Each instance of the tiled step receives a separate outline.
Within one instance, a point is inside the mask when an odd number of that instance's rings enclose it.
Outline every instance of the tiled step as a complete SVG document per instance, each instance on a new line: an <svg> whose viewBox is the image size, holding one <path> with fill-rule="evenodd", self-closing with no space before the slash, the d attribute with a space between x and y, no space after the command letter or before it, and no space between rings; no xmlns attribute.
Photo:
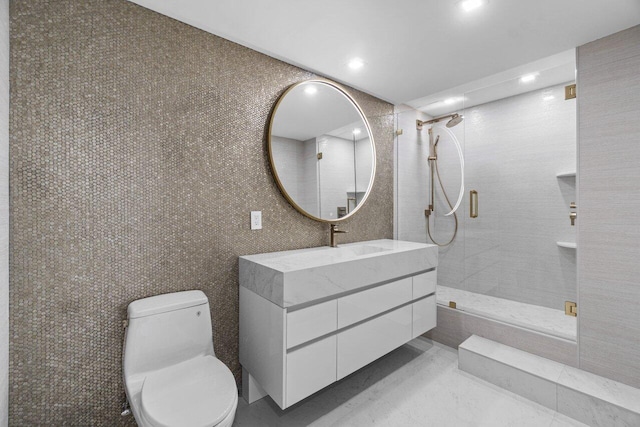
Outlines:
<svg viewBox="0 0 640 427"><path fill-rule="evenodd" d="M438 285L436 289L437 301L440 305L448 306L450 301L455 302L458 310L463 311L545 334L561 338L572 342L576 342L577 318L565 314L564 310L554 309L515 301L507 299Z"/></svg>
<svg viewBox="0 0 640 427"><path fill-rule="evenodd" d="M483 379L577 420L592 426L640 426L640 390L602 377L489 340L473 335L459 346L459 369Z"/></svg>

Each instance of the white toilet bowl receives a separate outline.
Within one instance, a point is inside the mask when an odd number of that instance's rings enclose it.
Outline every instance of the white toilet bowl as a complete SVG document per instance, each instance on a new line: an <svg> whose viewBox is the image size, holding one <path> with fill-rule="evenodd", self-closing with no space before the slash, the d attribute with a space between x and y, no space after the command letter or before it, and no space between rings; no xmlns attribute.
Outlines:
<svg viewBox="0 0 640 427"><path fill-rule="evenodd" d="M129 322L126 333L123 362L125 390L134 416L140 427L209 427L213 426L226 427L233 424L238 401L238 394L234 377L229 369L214 354L208 298L200 291L187 291L142 299L132 302L128 309Z"/></svg>

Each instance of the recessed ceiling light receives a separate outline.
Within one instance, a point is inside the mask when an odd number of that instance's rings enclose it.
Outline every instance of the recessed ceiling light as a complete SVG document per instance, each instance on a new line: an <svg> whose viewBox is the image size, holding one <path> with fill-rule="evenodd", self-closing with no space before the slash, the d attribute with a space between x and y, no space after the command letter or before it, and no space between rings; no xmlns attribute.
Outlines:
<svg viewBox="0 0 640 427"><path fill-rule="evenodd" d="M533 73L532 74L528 74L521 77L520 80L523 83L529 83L535 81L536 77L537 79L537 74Z"/></svg>
<svg viewBox="0 0 640 427"><path fill-rule="evenodd" d="M317 89L315 86L311 85L308 85L304 90L305 93L309 95L313 95L313 94L317 93Z"/></svg>
<svg viewBox="0 0 640 427"><path fill-rule="evenodd" d="M348 63L348 67L352 69L352 70L356 70L362 68L364 65L364 63L362 59L358 58L352 58Z"/></svg>
<svg viewBox="0 0 640 427"><path fill-rule="evenodd" d="M483 5L484 2L481 0L466 0L461 2L461 6L464 11L467 12L471 11L478 8Z"/></svg>
<svg viewBox="0 0 640 427"><path fill-rule="evenodd" d="M549 101L554 99L555 97L552 95L547 95L543 97L544 102L545 101Z"/></svg>
<svg viewBox="0 0 640 427"><path fill-rule="evenodd" d="M446 105L450 105L455 103L458 100L454 98L447 98L449 99L445 99L444 102Z"/></svg>
<svg viewBox="0 0 640 427"><path fill-rule="evenodd" d="M352 132L354 136L355 134L356 136L360 134L361 132L362 131L358 128L354 128Z"/></svg>

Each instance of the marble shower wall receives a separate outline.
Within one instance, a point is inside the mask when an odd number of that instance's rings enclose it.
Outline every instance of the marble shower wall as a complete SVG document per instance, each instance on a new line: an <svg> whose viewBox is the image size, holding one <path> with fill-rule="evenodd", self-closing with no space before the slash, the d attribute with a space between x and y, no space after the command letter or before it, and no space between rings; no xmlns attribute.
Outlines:
<svg viewBox="0 0 640 427"><path fill-rule="evenodd" d="M90 425L114 425L133 423L132 418L120 418L120 405L124 399L121 366L123 327L128 302L155 294L198 288L210 299L216 353L239 379L238 348L238 255L326 245L329 241L328 226L311 220L296 212L278 191L268 164L266 133L271 109L280 94L290 85L315 75L122 0L102 1L53 1L11 2L10 18L11 138L11 245L9 408L11 425ZM346 242L393 237L393 110L391 104L350 89L371 123L378 155L376 181L368 203L344 225ZM249 211L263 211L263 230L250 231Z"/></svg>
<svg viewBox="0 0 640 427"><path fill-rule="evenodd" d="M452 130L463 146L465 159L465 192L458 214L458 234L452 244L440 249L438 284L562 310L565 300L576 300L576 250L557 247L556 241L575 241L575 231L568 219L570 201L575 201L575 178L557 178L556 174L574 170L576 166L575 100L564 101L563 84L462 110L466 120ZM416 111L399 113L398 123L405 133L397 138L398 162L398 237L427 243L424 210L427 206L429 183L427 130L415 131ZM443 129L435 127L433 136L440 135L438 148L439 170L452 205L459 194L460 173L458 156L451 138ZM432 222L432 235L439 242L447 242L456 230L453 218L443 216L449 209L436 182L436 218ZM479 192L479 218L469 218L469 189ZM543 100L547 95L555 95L553 100Z"/></svg>

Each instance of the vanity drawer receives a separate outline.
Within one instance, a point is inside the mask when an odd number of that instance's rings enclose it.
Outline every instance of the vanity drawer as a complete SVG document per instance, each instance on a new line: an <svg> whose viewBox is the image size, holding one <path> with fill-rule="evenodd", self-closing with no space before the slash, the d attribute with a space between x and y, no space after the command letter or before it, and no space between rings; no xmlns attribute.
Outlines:
<svg viewBox="0 0 640 427"><path fill-rule="evenodd" d="M410 277L349 295L338 299L338 328L342 328L376 315L380 313L398 306L412 300L412 278Z"/></svg>
<svg viewBox="0 0 640 427"><path fill-rule="evenodd" d="M413 327L412 338L415 338L436 327L437 321L437 312L436 299L435 294L431 296L418 301L412 304L413 308Z"/></svg>
<svg viewBox="0 0 640 427"><path fill-rule="evenodd" d="M346 330L338 333L337 350L337 379L339 380L380 357L410 340L412 332L412 305L410 304Z"/></svg>
<svg viewBox="0 0 640 427"><path fill-rule="evenodd" d="M286 348L291 348L313 339L334 331L337 329L337 300L333 300L317 304L287 313L286 320L286 327L287 333Z"/></svg>
<svg viewBox="0 0 640 427"><path fill-rule="evenodd" d="M328 337L297 349L286 354L286 407L290 406L319 390L336 381L336 335L332 335Z"/></svg>
<svg viewBox="0 0 640 427"><path fill-rule="evenodd" d="M428 295L436 291L437 276L436 269L428 272L417 275L413 277L413 299Z"/></svg>

